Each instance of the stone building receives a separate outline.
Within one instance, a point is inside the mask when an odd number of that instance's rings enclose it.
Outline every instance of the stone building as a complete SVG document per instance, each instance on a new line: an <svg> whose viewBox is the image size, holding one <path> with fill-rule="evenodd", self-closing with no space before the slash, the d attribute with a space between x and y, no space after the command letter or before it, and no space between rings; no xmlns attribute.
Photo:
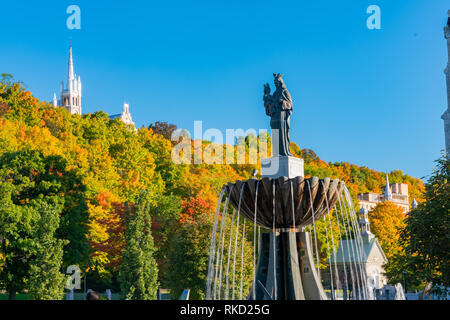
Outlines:
<svg viewBox="0 0 450 320"><path fill-rule="evenodd" d="M130 125L134 128L135 128L135 125L132 119L131 115L129 111L129 104L124 102L123 107L123 112L120 114L115 114L108 117L111 119L113 119L120 118L125 124Z"/></svg>
<svg viewBox="0 0 450 320"><path fill-rule="evenodd" d="M359 213L359 224L362 243L360 243L363 252L357 251L357 247L358 241L354 239L340 240L338 244L336 255L331 257L329 261L331 265L331 273L328 267L323 274L323 281L324 287L331 289L330 280L330 273L332 277L334 285L338 284L336 289L339 291L342 290L344 298L352 292L359 289L353 290L353 286L358 287L358 281L352 278L352 269L361 268L366 276L365 282L370 289L379 289L387 284L387 279L384 274L384 266L388 261L381 246L375 236L370 231L370 225L368 217L368 209L362 208ZM357 252L360 254L351 255L350 252ZM364 279L358 279L360 284ZM335 298L339 299L339 295Z"/></svg>
<svg viewBox="0 0 450 320"><path fill-rule="evenodd" d="M447 156L450 156L450 9L448 12L448 18L446 26L444 28L444 36L447 41L448 58L448 62L444 72L446 76L447 98L447 109L441 117L444 121L445 139L445 144Z"/></svg>
<svg viewBox="0 0 450 320"><path fill-rule="evenodd" d="M409 198L408 185L399 183L393 184L389 184L389 179L386 174L386 184L383 188L382 194L379 194L372 192L358 194L358 198L361 208L364 208L370 211L380 202L389 201L395 204L400 207L403 211L405 213L409 212Z"/></svg>

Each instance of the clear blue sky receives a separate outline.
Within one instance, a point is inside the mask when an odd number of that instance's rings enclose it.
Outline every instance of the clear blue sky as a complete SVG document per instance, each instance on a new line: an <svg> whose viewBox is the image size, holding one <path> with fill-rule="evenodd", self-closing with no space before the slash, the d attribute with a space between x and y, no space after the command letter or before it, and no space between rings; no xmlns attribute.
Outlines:
<svg viewBox="0 0 450 320"><path fill-rule="evenodd" d="M262 103L263 83L272 82L272 72L281 72L294 100L294 113L291 120L291 138L302 148L312 148L324 161L346 161L384 171L399 169L418 178L429 174L444 145L443 121L439 118L446 108L446 91L443 70L447 62L446 42L442 34L450 4L447 0L416 0L268 1L75 1L1 1L2 33L0 44L0 72L6 72L25 82L38 98L49 101L59 89L59 82L67 77L68 40L72 38L76 73L81 76L83 84L83 112L105 111L110 114L122 112L122 101L128 100L135 123L139 126L158 121L167 121L191 130L194 120L203 120L203 128L270 128ZM66 9L71 3L81 7L81 30L67 30L66 25ZM381 7L381 30L369 30L366 26L366 9L371 3Z"/></svg>

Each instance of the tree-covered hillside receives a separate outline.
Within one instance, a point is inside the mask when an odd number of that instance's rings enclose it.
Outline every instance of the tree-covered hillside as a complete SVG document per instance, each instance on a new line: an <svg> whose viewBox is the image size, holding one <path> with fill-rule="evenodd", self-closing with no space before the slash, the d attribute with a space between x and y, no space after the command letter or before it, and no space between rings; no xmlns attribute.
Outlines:
<svg viewBox="0 0 450 320"><path fill-rule="evenodd" d="M171 245L180 243L181 238L174 242L170 240L187 229L184 224L197 223L196 215L213 214L221 187L225 182L251 178L253 169L260 169L260 163L243 165L231 164L175 164L170 156L175 144L168 139L175 127L148 120L156 124L134 130L118 119L112 120L102 110L92 114L71 115L63 108L55 108L47 102L41 102L23 87L22 83L14 81L10 76L4 75L0 82L0 189L2 193L0 200L0 275L5 275L12 270L10 264L18 247L28 262L36 258L38 252L34 244L40 217L41 200L53 206L46 211L59 212L60 223L55 223L54 240L49 238L56 247L64 244L62 262L63 270L72 264L80 265L83 276L86 272L91 285L100 290L107 288L120 289L119 273L125 245L125 216L143 191L148 195L152 225L159 281L164 286L173 283L167 270L171 270L170 261L174 261ZM348 163L325 163L311 150L302 149L292 142L291 149L295 156L305 158L305 175L312 176L338 178L345 181L355 202L357 193L370 191L381 192L386 174ZM424 189L423 182L398 170L389 173L389 181L408 183L411 202L414 197L420 202ZM26 280L14 284L17 291L26 290L32 272L18 262L21 267L19 276ZM26 226L15 228L10 219L16 213L28 218ZM0 289L9 290L7 278L0 276ZM25 243L13 243L13 237L31 240ZM201 144L204 151L211 143L204 140ZM168 260L168 251L172 255ZM206 221L211 219L198 218Z"/></svg>

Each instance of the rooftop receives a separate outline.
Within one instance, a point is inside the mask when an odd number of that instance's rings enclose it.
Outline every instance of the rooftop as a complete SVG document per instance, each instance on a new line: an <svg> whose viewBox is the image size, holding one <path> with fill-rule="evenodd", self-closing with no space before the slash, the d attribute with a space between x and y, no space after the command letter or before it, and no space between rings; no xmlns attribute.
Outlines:
<svg viewBox="0 0 450 320"><path fill-rule="evenodd" d="M371 252L375 246L379 248L385 260L387 260L382 249L375 236L370 233L370 234L362 236L363 243L361 256L357 255L356 246L356 241L353 239L347 240L343 240L339 241L339 242L335 259L332 256L330 260L333 263L347 263L351 262L366 263Z"/></svg>

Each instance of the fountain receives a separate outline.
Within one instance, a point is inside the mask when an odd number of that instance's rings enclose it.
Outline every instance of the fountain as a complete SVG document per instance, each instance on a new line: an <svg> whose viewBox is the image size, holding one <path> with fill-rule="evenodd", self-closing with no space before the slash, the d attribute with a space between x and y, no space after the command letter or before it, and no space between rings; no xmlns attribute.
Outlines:
<svg viewBox="0 0 450 320"><path fill-rule="evenodd" d="M284 84L281 74L274 74L276 90L272 96L268 83L264 89L264 103L267 115L271 116L272 142L272 158L261 160L262 180L252 179L225 184L220 194L213 227L207 279L206 299L290 300L368 299L367 279L363 265L364 257L363 244L355 212L350 195L343 181L315 177L305 178L303 170L303 160L292 156L289 149L290 144L289 131L292 108L292 99ZM244 254L249 232L253 232L253 268L249 275L244 272ZM336 257L339 249L346 262L338 264ZM344 239L351 240L347 246L338 247L339 241ZM248 281L252 285L244 287Z"/></svg>

